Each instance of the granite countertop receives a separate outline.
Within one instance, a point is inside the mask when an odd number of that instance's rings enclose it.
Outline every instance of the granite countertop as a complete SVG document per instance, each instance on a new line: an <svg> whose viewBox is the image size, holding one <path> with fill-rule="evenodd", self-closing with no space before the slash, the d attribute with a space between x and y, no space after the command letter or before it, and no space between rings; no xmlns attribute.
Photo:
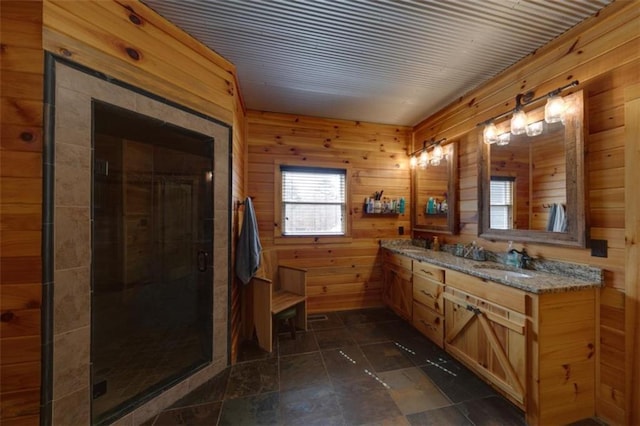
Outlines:
<svg viewBox="0 0 640 426"><path fill-rule="evenodd" d="M590 279L576 278L577 273L571 274L576 268L580 269L581 265L568 264L568 274L553 273L535 270L515 268L491 261L479 261L455 256L447 252L431 250L411 245L411 240L381 240L381 247L410 258L464 273L536 294L555 292L577 291L587 288L603 286L600 270L600 280L595 277Z"/></svg>

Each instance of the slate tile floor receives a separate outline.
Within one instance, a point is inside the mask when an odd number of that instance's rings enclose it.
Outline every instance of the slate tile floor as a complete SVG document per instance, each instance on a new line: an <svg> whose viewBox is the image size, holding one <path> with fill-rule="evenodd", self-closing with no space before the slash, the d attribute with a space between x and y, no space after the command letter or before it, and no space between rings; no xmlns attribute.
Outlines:
<svg viewBox="0 0 640 426"><path fill-rule="evenodd" d="M149 421L145 426L178 425L323 425L525 425L523 413L473 374L387 309L379 308L325 314L327 319L309 322L309 332L299 332L295 341L289 333L282 333L272 354L264 352L253 342L246 342L240 350L238 362ZM582 426L600 426L599 422L589 419L575 424Z"/></svg>

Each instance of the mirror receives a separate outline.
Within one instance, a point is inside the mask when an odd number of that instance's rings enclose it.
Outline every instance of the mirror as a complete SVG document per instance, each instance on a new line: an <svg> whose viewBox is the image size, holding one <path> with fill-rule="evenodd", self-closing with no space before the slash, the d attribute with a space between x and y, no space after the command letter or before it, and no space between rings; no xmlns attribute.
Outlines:
<svg viewBox="0 0 640 426"><path fill-rule="evenodd" d="M445 234L455 234L457 230L457 219L456 215L457 201L456 181L457 177L457 144L455 141L443 144L444 159L437 165L429 164L425 167L418 165L413 169L412 202L413 229L420 231L426 231Z"/></svg>
<svg viewBox="0 0 640 426"><path fill-rule="evenodd" d="M478 233L480 237L490 240L512 240L520 242L533 242L584 247L586 243L583 133L583 95L581 91L563 97L567 108L563 122L547 124L544 120L544 106L527 113L528 123L540 123L542 132L535 136L509 134L509 120L497 125L499 134L509 138L508 144L497 143L486 145L480 133L479 148L481 155L479 178L479 214Z"/></svg>

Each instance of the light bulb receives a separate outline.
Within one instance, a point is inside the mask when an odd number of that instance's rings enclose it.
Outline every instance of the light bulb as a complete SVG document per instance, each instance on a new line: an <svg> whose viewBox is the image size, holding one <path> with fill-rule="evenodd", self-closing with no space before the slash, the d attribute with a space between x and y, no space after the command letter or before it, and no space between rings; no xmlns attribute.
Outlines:
<svg viewBox="0 0 640 426"><path fill-rule="evenodd" d="M531 137L540 135L543 131L543 121L539 121L529 124L526 128L526 134Z"/></svg>
<svg viewBox="0 0 640 426"><path fill-rule="evenodd" d="M417 159L415 155L412 155L410 159L410 166L413 170L416 167L417 163Z"/></svg>
<svg viewBox="0 0 640 426"><path fill-rule="evenodd" d="M545 108L545 121L548 123L553 123L562 121L564 116L565 108L565 103L563 98L559 95L555 95L550 97L547 101Z"/></svg>
<svg viewBox="0 0 640 426"><path fill-rule="evenodd" d="M527 118L526 114L523 110L515 111L511 120L511 134L518 135L526 133Z"/></svg>
<svg viewBox="0 0 640 426"><path fill-rule="evenodd" d="M498 141L497 134L497 129L494 123L490 123L484 127L483 135L484 143L486 144L490 144L494 143Z"/></svg>
<svg viewBox="0 0 640 426"><path fill-rule="evenodd" d="M510 141L510 137L511 133L510 132L506 132L499 135L498 138L496 145L501 146L508 145Z"/></svg>
<svg viewBox="0 0 640 426"><path fill-rule="evenodd" d="M427 152L425 148L420 155L419 166L422 168L426 168L429 160Z"/></svg>
<svg viewBox="0 0 640 426"><path fill-rule="evenodd" d="M440 144L436 144L433 150L431 160L431 164L435 165L439 165L443 157L443 149L441 145Z"/></svg>

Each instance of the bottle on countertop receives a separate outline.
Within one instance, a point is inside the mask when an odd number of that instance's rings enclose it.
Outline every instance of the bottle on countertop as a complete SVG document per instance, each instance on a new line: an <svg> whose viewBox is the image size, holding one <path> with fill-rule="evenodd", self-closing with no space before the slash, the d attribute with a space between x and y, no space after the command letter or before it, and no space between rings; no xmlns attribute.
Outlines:
<svg viewBox="0 0 640 426"><path fill-rule="evenodd" d="M516 268L519 264L519 255L515 250L513 246L513 241L509 241L506 256L506 264L510 266L515 266Z"/></svg>
<svg viewBox="0 0 640 426"><path fill-rule="evenodd" d="M437 236L435 236L433 240L433 242L432 249L435 251L440 251L440 243Z"/></svg>

